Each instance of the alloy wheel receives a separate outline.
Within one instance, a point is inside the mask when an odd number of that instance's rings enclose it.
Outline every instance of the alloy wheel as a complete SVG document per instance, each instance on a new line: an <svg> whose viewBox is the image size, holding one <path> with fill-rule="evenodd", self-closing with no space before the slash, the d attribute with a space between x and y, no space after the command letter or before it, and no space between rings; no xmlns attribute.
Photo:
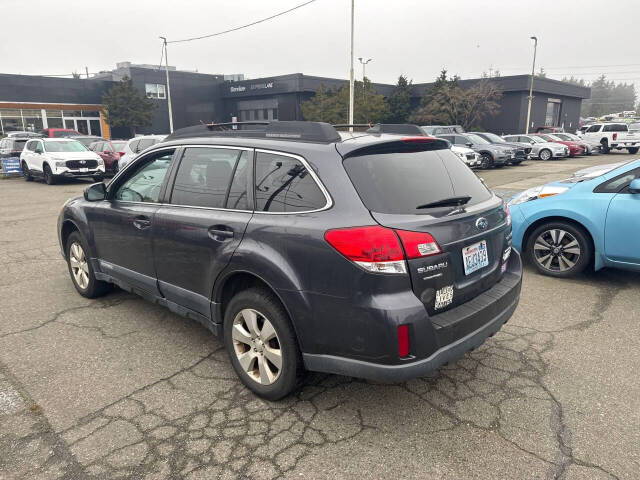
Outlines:
<svg viewBox="0 0 640 480"><path fill-rule="evenodd" d="M78 286L83 290L87 288L89 283L89 273L87 260L83 248L78 242L74 242L71 246L69 252L69 261L74 279Z"/></svg>
<svg viewBox="0 0 640 480"><path fill-rule="evenodd" d="M552 272L565 272L572 269L578 261L582 252L578 240L571 233L561 229L551 229L542 232L536 239L533 245L533 251L536 262L545 269Z"/></svg>
<svg viewBox="0 0 640 480"><path fill-rule="evenodd" d="M232 336L235 355L240 365L250 378L261 385L269 385L274 383L278 378L282 370L282 353L279 338L271 322L261 313L252 309L242 309L234 319L232 329Z"/></svg>
<svg viewBox="0 0 640 480"><path fill-rule="evenodd" d="M540 156L541 160L546 161L547 159L548 161L551 156L551 155L550 151L545 149L540 152Z"/></svg>

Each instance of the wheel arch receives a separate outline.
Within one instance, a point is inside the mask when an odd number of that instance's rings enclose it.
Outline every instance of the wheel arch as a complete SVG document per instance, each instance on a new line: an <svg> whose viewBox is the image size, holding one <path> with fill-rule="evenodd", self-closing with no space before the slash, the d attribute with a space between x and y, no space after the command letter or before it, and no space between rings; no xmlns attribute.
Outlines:
<svg viewBox="0 0 640 480"><path fill-rule="evenodd" d="M581 222L569 217L558 215L553 216L543 217L531 223L526 229L522 238L522 245L523 255L528 245L531 234L540 226L548 223L559 222L566 222L584 231L592 249L590 261L592 264L595 259L595 268L597 269L601 268L598 259L593 235L589 228Z"/></svg>
<svg viewBox="0 0 640 480"><path fill-rule="evenodd" d="M224 321L224 316L229 303L235 294L246 289L258 287L263 288L272 293L284 309L288 316L297 339L299 345L301 346L301 341L294 317L289 307L277 290L265 279L261 276L253 272L246 270L235 270L226 274L215 283L213 297L214 307L213 318L218 320L221 325Z"/></svg>

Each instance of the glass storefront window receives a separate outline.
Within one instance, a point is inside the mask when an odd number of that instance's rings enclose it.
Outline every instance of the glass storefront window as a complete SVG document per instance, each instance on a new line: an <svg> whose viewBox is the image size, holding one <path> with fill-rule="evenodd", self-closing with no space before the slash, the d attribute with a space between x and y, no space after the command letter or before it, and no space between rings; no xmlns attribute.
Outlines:
<svg viewBox="0 0 640 480"><path fill-rule="evenodd" d="M95 118L100 116L100 113L97 111L82 111L82 117L91 117Z"/></svg>
<svg viewBox="0 0 640 480"><path fill-rule="evenodd" d="M63 123L62 118L55 118L49 117L48 113L47 115L47 119L48 127L51 128L63 128Z"/></svg>
<svg viewBox="0 0 640 480"><path fill-rule="evenodd" d="M64 115L62 116L67 117L81 117L82 115L82 111L78 110L64 110L63 113Z"/></svg>
<svg viewBox="0 0 640 480"><path fill-rule="evenodd" d="M42 117L41 110L37 109L22 109L22 116L25 117L31 117L40 118Z"/></svg>
<svg viewBox="0 0 640 480"><path fill-rule="evenodd" d="M101 124L100 120L91 120L89 121L90 125L90 130L92 135L102 136L101 128Z"/></svg>
<svg viewBox="0 0 640 480"><path fill-rule="evenodd" d="M43 122L41 117L26 117L25 116L24 121L25 130L33 132L38 132L43 129Z"/></svg>
<svg viewBox="0 0 640 480"><path fill-rule="evenodd" d="M3 115L2 120L2 124L4 132L3 133L14 131L23 131L24 127L21 118L17 118L13 117L5 118Z"/></svg>
<svg viewBox="0 0 640 480"><path fill-rule="evenodd" d="M0 114L2 118L9 117L21 117L21 111L18 109L0 109Z"/></svg>
<svg viewBox="0 0 640 480"><path fill-rule="evenodd" d="M65 125L64 128L71 129L75 129L75 124L73 119L65 119L64 121Z"/></svg>
<svg viewBox="0 0 640 480"><path fill-rule="evenodd" d="M58 118L62 117L62 113L61 110L46 110L46 113L47 119L54 118Z"/></svg>

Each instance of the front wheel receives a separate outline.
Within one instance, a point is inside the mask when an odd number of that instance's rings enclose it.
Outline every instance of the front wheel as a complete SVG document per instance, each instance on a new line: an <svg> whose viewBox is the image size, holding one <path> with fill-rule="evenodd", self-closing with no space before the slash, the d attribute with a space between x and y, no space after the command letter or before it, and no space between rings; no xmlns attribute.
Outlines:
<svg viewBox="0 0 640 480"><path fill-rule="evenodd" d="M224 342L234 370L242 382L258 396L271 400L277 400L288 395L298 388L304 372L300 353L295 335L287 314L280 302L269 291L259 288L253 288L241 292L234 296L226 309L224 321Z"/></svg>
<svg viewBox="0 0 640 480"><path fill-rule="evenodd" d="M551 151L547 149L544 149L539 152L539 158L544 161L545 161L549 160L552 156L552 152Z"/></svg>
<svg viewBox="0 0 640 480"><path fill-rule="evenodd" d="M79 294L87 298L93 298L101 296L108 292L110 285L106 282L100 281L95 278L94 272L90 262L86 247L79 233L77 231L70 234L66 246L66 256L68 265L68 269L74 286Z"/></svg>
<svg viewBox="0 0 640 480"><path fill-rule="evenodd" d="M47 185L52 185L56 183L56 179L52 172L50 167L48 166L50 165L44 165L43 171L44 179Z"/></svg>
<svg viewBox="0 0 640 480"><path fill-rule="evenodd" d="M23 161L21 166L23 177L25 180L26 181L31 181L34 179L33 178L29 169L26 162Z"/></svg>
<svg viewBox="0 0 640 480"><path fill-rule="evenodd" d="M639 147L632 147L627 149L629 154L637 154L639 150Z"/></svg>
<svg viewBox="0 0 640 480"><path fill-rule="evenodd" d="M493 159L491 155L487 153L483 153L481 156L481 162L480 167L484 169L489 169L492 165L493 167Z"/></svg>
<svg viewBox="0 0 640 480"><path fill-rule="evenodd" d="M610 152L610 148L606 139L603 139L601 142L601 152L605 154L611 153Z"/></svg>
<svg viewBox="0 0 640 480"><path fill-rule="evenodd" d="M531 235L527 243L526 252L528 259L541 274L562 278L577 275L585 269L592 257L592 248L586 233L582 228L567 222L553 222L539 226Z"/></svg>

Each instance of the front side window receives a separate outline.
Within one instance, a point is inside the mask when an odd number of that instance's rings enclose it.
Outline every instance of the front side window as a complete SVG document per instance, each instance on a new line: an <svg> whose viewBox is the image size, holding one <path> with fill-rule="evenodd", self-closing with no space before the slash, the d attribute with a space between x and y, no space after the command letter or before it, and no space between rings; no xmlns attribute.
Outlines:
<svg viewBox="0 0 640 480"><path fill-rule="evenodd" d="M247 209L247 180L249 160L249 152L244 150L193 147L185 149L176 177L171 198L171 204L213 208L222 208Z"/></svg>
<svg viewBox="0 0 640 480"><path fill-rule="evenodd" d="M585 131L588 133L595 132L599 132L601 127L601 125L594 125L590 127Z"/></svg>
<svg viewBox="0 0 640 480"><path fill-rule="evenodd" d="M161 188L171 162L173 150L169 151L164 151L152 156L147 160L142 162L137 168L132 171L128 177L117 189L114 196L115 200L134 202L143 202L158 203Z"/></svg>
<svg viewBox="0 0 640 480"><path fill-rule="evenodd" d="M320 188L301 161L295 158L282 155L263 152L258 152L256 159L255 174L255 189L256 211L273 212L299 212L317 210L326 206L327 200Z"/></svg>
<svg viewBox="0 0 640 480"><path fill-rule="evenodd" d="M605 182L597 187L595 191L598 193L619 193L624 189L629 186L632 181L640 176L640 169L635 169L625 173Z"/></svg>

